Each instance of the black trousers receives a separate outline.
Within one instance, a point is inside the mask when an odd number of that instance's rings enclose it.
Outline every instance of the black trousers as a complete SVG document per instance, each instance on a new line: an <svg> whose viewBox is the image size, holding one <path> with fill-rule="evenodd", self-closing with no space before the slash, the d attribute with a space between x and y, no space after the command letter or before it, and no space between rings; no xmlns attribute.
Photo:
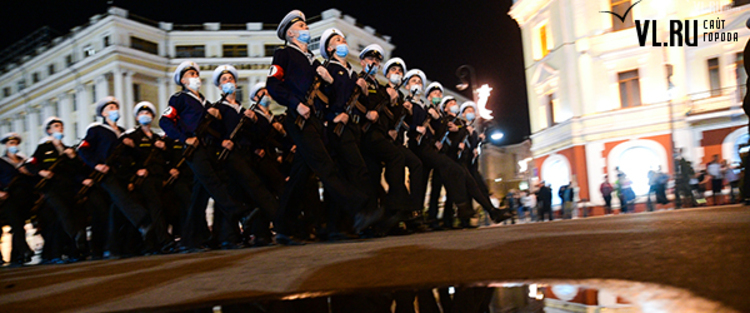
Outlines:
<svg viewBox="0 0 750 313"><path fill-rule="evenodd" d="M362 152L370 174L371 184L376 188L381 185L381 164L385 164L385 172L384 176L388 185L388 189L385 199L386 206L392 210L402 211L411 209L409 193L406 187L405 175L406 157L387 135L381 130L376 128L372 128L364 135L361 147Z"/></svg>
<svg viewBox="0 0 750 313"><path fill-rule="evenodd" d="M292 230L289 222L298 216L300 211L299 200L311 174L315 174L322 182L327 192L329 192L335 205L339 205L344 208L346 212L352 215L359 213L369 200L367 195L351 187L339 172L325 147L323 139L323 126L320 120L313 116L308 119L301 131L295 124L293 116L285 120L285 128L297 147L289 178L281 198L279 210L274 220L277 233L289 235Z"/></svg>
<svg viewBox="0 0 750 313"><path fill-rule="evenodd" d="M71 188L71 181L54 179L49 181L43 192L46 202L55 212L65 233L71 238L75 238L78 232L83 229L84 226L81 222L82 215L74 213L81 211L74 208L75 201L73 198L74 192Z"/></svg>
<svg viewBox="0 0 750 313"><path fill-rule="evenodd" d="M423 164L419 157L412 151L408 148L395 142L394 143L399 151L403 155L406 167L409 169L409 189L412 206L414 211L422 212L424 207L424 203L426 192L424 180L425 174L424 175L425 169Z"/></svg>
<svg viewBox="0 0 750 313"><path fill-rule="evenodd" d="M150 222L148 210L145 208L131 196L123 182L113 174L107 174L100 183L100 185L110 196L113 203L132 225L137 228L146 225Z"/></svg>
<svg viewBox="0 0 750 313"><path fill-rule="evenodd" d="M26 233L24 227L29 214L28 209L33 205L34 197L29 188L14 188L8 191L8 197L2 205L2 212L5 218L4 219L11 228L12 237L11 262L16 263L22 263L24 255L31 251L26 241Z"/></svg>
<svg viewBox="0 0 750 313"><path fill-rule="evenodd" d="M548 217L548 220L551 221L554 219L553 216L552 207L551 209L551 204L545 203L541 203L539 204L538 215L538 221L544 221L545 215L549 216Z"/></svg>
<svg viewBox="0 0 750 313"><path fill-rule="evenodd" d="M162 199L164 177L160 175L149 175L144 179L142 184L135 191L139 193L146 208L148 209L152 224L153 231L156 236L157 243L163 244L171 240L167 230L166 216Z"/></svg>
<svg viewBox="0 0 750 313"><path fill-rule="evenodd" d="M337 165L339 171L345 179L351 189L355 189L368 197L364 210L371 212L377 209L377 201L376 186L371 183L372 181L368 168L360 151L359 143L361 138L361 132L356 124L349 123L344 127L340 137L336 135L330 126L328 132L332 154L332 158ZM335 226L340 222L341 215L344 210L340 203L331 203L328 207L328 221L329 231L338 231ZM380 176L379 171L377 176L379 181ZM376 176L374 172L372 177Z"/></svg>
<svg viewBox="0 0 750 313"><path fill-rule="evenodd" d="M215 201L215 208L222 210L225 215L231 217L236 217L240 214L247 211L247 206L238 201L231 195L226 183L221 180L219 176L218 171L215 167L215 157L211 155L216 152L212 149L199 145L190 159L187 163L192 171L195 178L195 183L190 208L182 228L182 232L181 245L189 247L195 246L201 243L201 239L195 237L196 231L203 232L202 224L205 224L205 196L204 192Z"/></svg>
<svg viewBox="0 0 750 313"><path fill-rule="evenodd" d="M425 189L430 169L438 171L441 177L450 177L450 179L443 180L448 195L458 204L466 203L469 201L467 189L467 172L458 164L445 155L439 153L435 147L433 147L431 142L426 140L419 146L415 140L409 142L410 148L420 159L424 166L423 180L422 184Z"/></svg>

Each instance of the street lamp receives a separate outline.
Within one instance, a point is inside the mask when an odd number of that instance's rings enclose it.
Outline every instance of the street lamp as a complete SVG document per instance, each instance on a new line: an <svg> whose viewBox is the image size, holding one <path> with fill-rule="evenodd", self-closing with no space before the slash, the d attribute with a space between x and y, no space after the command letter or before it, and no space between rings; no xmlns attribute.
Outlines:
<svg viewBox="0 0 750 313"><path fill-rule="evenodd" d="M496 141L497 141L501 140L504 136L504 134L503 133L499 131L494 131L490 136L491 140Z"/></svg>

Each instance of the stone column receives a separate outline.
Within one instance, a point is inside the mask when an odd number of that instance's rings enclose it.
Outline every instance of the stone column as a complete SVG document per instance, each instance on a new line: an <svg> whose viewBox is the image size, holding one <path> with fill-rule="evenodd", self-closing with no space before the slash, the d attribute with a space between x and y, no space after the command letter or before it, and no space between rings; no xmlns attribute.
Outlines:
<svg viewBox="0 0 750 313"><path fill-rule="evenodd" d="M39 118L40 112L38 108L30 108L26 117L28 128L28 135L26 139L26 156L31 155L42 136L39 131L41 122Z"/></svg>
<svg viewBox="0 0 750 313"><path fill-rule="evenodd" d="M95 82L96 99L92 99L92 103L94 103L103 98L110 95L109 86L107 78L107 74L103 74L95 78L94 84Z"/></svg>
<svg viewBox="0 0 750 313"><path fill-rule="evenodd" d="M80 85L76 87L76 97L77 105L76 103L77 110L75 118L75 122L77 122L77 132L78 138L82 139L85 135L86 130L88 126L92 123L92 114L89 114L89 108L93 101L90 99L89 94L86 89L85 85Z"/></svg>
<svg viewBox="0 0 750 313"><path fill-rule="evenodd" d="M170 95L168 92L168 85L167 83L168 79L161 77L157 78L158 90L158 103L156 103L158 112L155 112L157 116L154 118L158 118L162 112L166 109Z"/></svg>
<svg viewBox="0 0 750 313"><path fill-rule="evenodd" d="M125 88L124 100L122 100L121 117L122 121L118 122L119 125L121 125L127 129L134 127L134 120L133 111L135 98L133 86L133 82L132 78L135 73L132 71L126 71L124 74L124 90Z"/></svg>

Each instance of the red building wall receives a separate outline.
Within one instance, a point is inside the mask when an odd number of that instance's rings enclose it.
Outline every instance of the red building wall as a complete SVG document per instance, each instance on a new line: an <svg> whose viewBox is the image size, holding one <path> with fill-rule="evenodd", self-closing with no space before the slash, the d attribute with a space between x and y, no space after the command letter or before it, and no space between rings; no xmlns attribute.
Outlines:
<svg viewBox="0 0 750 313"><path fill-rule="evenodd" d="M555 153L565 156L569 161L571 168L571 175L575 175L580 192L579 197L582 199L589 199L588 173L587 170L586 161L585 146L581 145L557 151ZM538 171L538 177L542 178L542 165L549 155L545 155L534 159L535 165Z"/></svg>
<svg viewBox="0 0 750 313"><path fill-rule="evenodd" d="M739 128L745 127L747 126L736 126L734 127L727 128L705 131L702 132L703 139L701 141L701 145L704 149L704 155L702 160L702 164L706 164L712 161L713 155L718 154L720 159L724 159L728 157L723 155L722 150L722 144L727 135Z"/></svg>

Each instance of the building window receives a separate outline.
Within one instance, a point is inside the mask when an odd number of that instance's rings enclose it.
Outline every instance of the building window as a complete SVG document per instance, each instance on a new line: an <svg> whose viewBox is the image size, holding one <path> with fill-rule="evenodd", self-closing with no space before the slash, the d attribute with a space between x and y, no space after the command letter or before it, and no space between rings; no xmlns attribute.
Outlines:
<svg viewBox="0 0 750 313"><path fill-rule="evenodd" d="M81 139L79 135L78 127L78 123L77 121L73 123L74 135L75 138L79 140Z"/></svg>
<svg viewBox="0 0 750 313"><path fill-rule="evenodd" d="M91 98L89 99L93 99L93 103L94 102L98 101L96 94L96 84L92 84L91 87Z"/></svg>
<svg viewBox="0 0 750 313"><path fill-rule="evenodd" d="M719 61L718 57L716 58L712 58L707 61L708 69L709 82L710 86L711 96L721 96L721 85L719 67Z"/></svg>
<svg viewBox="0 0 750 313"><path fill-rule="evenodd" d="M141 101L141 98L140 85L136 84L133 84L133 99L135 100L134 103L137 103Z"/></svg>
<svg viewBox="0 0 750 313"><path fill-rule="evenodd" d="M83 48L83 52L84 58L94 55L96 52L94 48L90 45L88 45Z"/></svg>
<svg viewBox="0 0 750 313"><path fill-rule="evenodd" d="M553 46L551 33L547 23L545 22L534 28L534 36L533 51L534 59L538 60L543 58L548 55L552 46Z"/></svg>
<svg viewBox="0 0 750 313"><path fill-rule="evenodd" d="M316 36L318 37L313 38L310 43L308 47L309 50L312 51L316 51L319 49L320 45L320 36Z"/></svg>
<svg viewBox="0 0 750 313"><path fill-rule="evenodd" d="M55 74L55 68L54 64L50 64L48 67L48 75L50 76Z"/></svg>
<svg viewBox="0 0 750 313"><path fill-rule="evenodd" d="M26 88L26 84L25 79L21 79L23 80L19 80L17 83L18 90L20 91Z"/></svg>
<svg viewBox="0 0 750 313"><path fill-rule="evenodd" d="M546 96L545 102L546 118L547 126L553 126L556 124L555 119L555 106L554 108L555 103L554 94L550 94Z"/></svg>
<svg viewBox="0 0 750 313"><path fill-rule="evenodd" d="M247 57L248 55L248 46L246 45L223 45L223 56L226 57Z"/></svg>
<svg viewBox="0 0 750 313"><path fill-rule="evenodd" d="M236 87L235 94L236 99L240 101L245 101L244 96L243 85L241 85L238 83Z"/></svg>
<svg viewBox="0 0 750 313"><path fill-rule="evenodd" d="M267 44L265 45L264 46L265 54L263 55L268 56L273 56L275 51L279 48L283 47L283 45L275 44Z"/></svg>
<svg viewBox="0 0 750 313"><path fill-rule="evenodd" d="M158 44L154 42L149 41L136 37L130 36L131 42L131 48L149 53L154 54L158 54Z"/></svg>
<svg viewBox="0 0 750 313"><path fill-rule="evenodd" d="M654 150L649 147L643 146L636 146L627 149L620 154L617 160L613 160L624 174L632 181L632 188L636 195L644 195L648 193L650 187L649 185L648 172L651 170L657 170L661 164L659 156Z"/></svg>
<svg viewBox="0 0 750 313"><path fill-rule="evenodd" d="M571 168L569 160L565 156L558 154L552 154L542 163L541 170L541 178L546 184L550 185L553 193L552 205L561 205L561 199L557 195L560 187L566 185L571 182Z"/></svg>
<svg viewBox="0 0 750 313"><path fill-rule="evenodd" d="M639 78L638 69L634 70L618 73L619 89L620 91L621 107L624 108L639 106L641 105L641 100L639 82Z"/></svg>
<svg viewBox="0 0 750 313"><path fill-rule="evenodd" d="M103 47L105 47L105 48L111 45L110 38L110 36L108 35L103 37Z"/></svg>
<svg viewBox="0 0 750 313"><path fill-rule="evenodd" d="M176 58L192 58L196 57L201 58L205 57L205 45L184 45L175 47L176 51Z"/></svg>
<svg viewBox="0 0 750 313"><path fill-rule="evenodd" d="M65 57L66 66L69 67L72 65L73 65L73 56L70 54Z"/></svg>
<svg viewBox="0 0 750 313"><path fill-rule="evenodd" d="M617 31L626 29L634 26L633 17L632 19L633 13L629 11L625 18L624 22L618 17L612 14L613 31ZM621 16L627 11L631 8L631 0L611 0L611 12L615 13Z"/></svg>
<svg viewBox="0 0 750 313"><path fill-rule="evenodd" d="M36 72L32 74L32 83L36 83L39 82L40 78L39 78L40 76L38 72Z"/></svg>
<svg viewBox="0 0 750 313"><path fill-rule="evenodd" d="M78 106L77 101L77 94L75 93L71 93L71 97L72 109L74 112L77 111Z"/></svg>
<svg viewBox="0 0 750 313"><path fill-rule="evenodd" d="M5 97L9 97L11 94L11 87L4 87L3 90L3 96Z"/></svg>
<svg viewBox="0 0 750 313"><path fill-rule="evenodd" d="M732 2L732 6L735 7L741 6L743 5L750 4L750 0L733 0Z"/></svg>

